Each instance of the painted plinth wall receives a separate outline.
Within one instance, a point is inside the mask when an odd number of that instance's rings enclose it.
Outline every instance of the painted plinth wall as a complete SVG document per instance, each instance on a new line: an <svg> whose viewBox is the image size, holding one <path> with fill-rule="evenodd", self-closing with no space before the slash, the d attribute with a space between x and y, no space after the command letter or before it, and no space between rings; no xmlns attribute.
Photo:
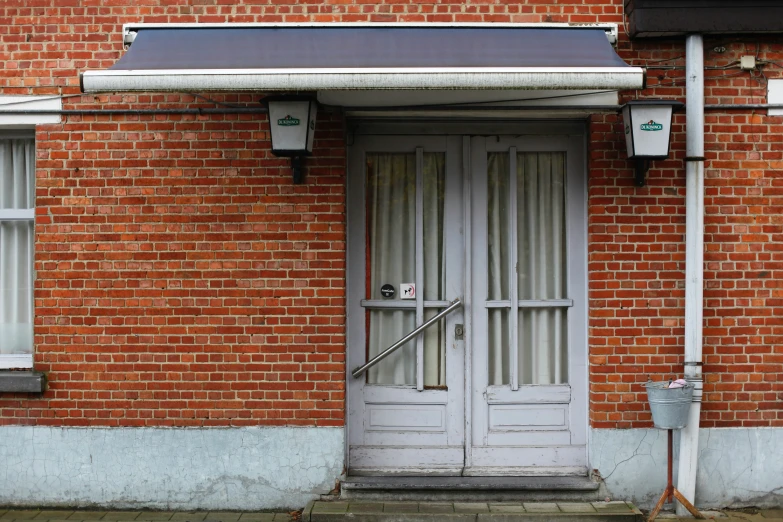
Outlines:
<svg viewBox="0 0 783 522"><path fill-rule="evenodd" d="M710 428L700 430L696 503L701 508L742 507L748 506L775 507L783 505L783 428ZM651 508L658 500L666 485L667 461L667 431L655 429L630 429L626 430L592 430L590 454L592 467L600 473L613 499L631 499L642 508ZM679 430L674 430L674 478L676 486L679 442Z"/></svg>
<svg viewBox="0 0 783 522"><path fill-rule="evenodd" d="M4 464L0 477L0 505L135 508L198 510L250 510L274 508L301 508L309 500L332 489L343 468L344 456L344 429L289 427L210 429L119 428L66 428L6 426L0 428L0 462Z"/></svg>

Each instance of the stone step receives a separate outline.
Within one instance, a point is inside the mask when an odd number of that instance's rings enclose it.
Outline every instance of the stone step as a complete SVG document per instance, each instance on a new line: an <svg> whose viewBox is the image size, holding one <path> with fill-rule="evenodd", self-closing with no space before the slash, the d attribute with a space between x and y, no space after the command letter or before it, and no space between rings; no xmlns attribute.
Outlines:
<svg viewBox="0 0 783 522"><path fill-rule="evenodd" d="M308 504L302 515L302 522L577 522L585 520L592 522L642 522L642 512L631 503L622 501L604 502L414 502L326 501L315 501Z"/></svg>
<svg viewBox="0 0 783 522"><path fill-rule="evenodd" d="M411 501L593 501L603 500L606 496L601 483L588 477L432 477L422 476L416 477L384 476L370 477L348 476L341 484L340 500Z"/></svg>

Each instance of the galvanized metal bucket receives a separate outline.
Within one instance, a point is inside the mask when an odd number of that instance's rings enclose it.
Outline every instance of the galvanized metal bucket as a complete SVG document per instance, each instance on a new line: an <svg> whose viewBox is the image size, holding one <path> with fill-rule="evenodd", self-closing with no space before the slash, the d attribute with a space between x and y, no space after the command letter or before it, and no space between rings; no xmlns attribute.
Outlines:
<svg viewBox="0 0 783 522"><path fill-rule="evenodd" d="M647 391L648 399L655 427L661 429L677 429L684 428L687 424L689 411L693 393L693 385L689 383L682 387L668 389L669 381L657 382L650 381L645 384Z"/></svg>

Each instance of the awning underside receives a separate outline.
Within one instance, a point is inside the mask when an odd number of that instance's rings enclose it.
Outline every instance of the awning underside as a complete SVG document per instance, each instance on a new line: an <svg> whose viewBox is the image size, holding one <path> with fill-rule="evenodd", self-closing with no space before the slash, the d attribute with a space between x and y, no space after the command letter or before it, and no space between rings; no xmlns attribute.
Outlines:
<svg viewBox="0 0 783 522"><path fill-rule="evenodd" d="M602 29L506 27L370 27L366 26L218 27L173 27L140 28L128 52L109 70L82 73L82 89L86 92L131 91L257 91L349 89L634 89L643 87L644 70L628 66L615 52Z"/></svg>

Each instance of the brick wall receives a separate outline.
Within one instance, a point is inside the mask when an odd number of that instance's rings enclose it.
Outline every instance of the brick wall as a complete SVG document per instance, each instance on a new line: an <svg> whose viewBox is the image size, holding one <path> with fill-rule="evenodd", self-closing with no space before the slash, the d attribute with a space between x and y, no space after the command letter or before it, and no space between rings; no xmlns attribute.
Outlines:
<svg viewBox="0 0 783 522"><path fill-rule="evenodd" d="M113 425L344 424L345 155L340 116L322 114L306 185L292 186L285 161L270 156L265 118L251 115L169 116L67 116L61 124L38 127L38 170L36 367L50 373L51 389L41 398L0 395L0 424ZM684 99L684 47L682 39L629 42L622 31L622 0L417 2L346 0L243 2L167 2L6 0L0 8L0 82L3 94L63 94L67 109L216 107L213 103L185 95L79 95L77 71L111 66L121 55L120 26L127 22L291 22L304 21L613 22L621 25L620 54L630 63L649 67L649 90L627 95ZM635 188L618 115L593 115L589 136L590 400L593 427L649 427L650 419L641 385L649 376L681 374L684 326L684 114L676 115L671 160L655 162L645 188ZM707 112L704 371L706 376L703 426L783 426L783 200L782 117L767 117L764 111L735 110ZM765 102L765 79L782 76L783 38L770 36L707 39L707 103ZM731 66L744 53L772 62L755 76ZM226 95L219 102L256 106L256 97Z"/></svg>
<svg viewBox="0 0 783 522"><path fill-rule="evenodd" d="M593 427L615 428L649 426L650 417L642 384L649 377L682 376L684 333L685 183L685 113L674 116L671 160L653 162L646 188L634 188L631 164L625 157L621 116L593 116L590 140L590 344L591 420ZM705 380L702 427L783 426L783 216L782 117L746 110L707 110L705 118L705 268L703 352ZM783 69L783 41L780 37L761 39L705 38L705 95L707 104L737 104L766 103L766 78L779 78ZM641 96L684 99L684 42L652 41L621 44L621 54L631 63L649 66L648 88ZM759 60L779 63L763 66L763 74L723 68L735 64L741 55L757 55Z"/></svg>

